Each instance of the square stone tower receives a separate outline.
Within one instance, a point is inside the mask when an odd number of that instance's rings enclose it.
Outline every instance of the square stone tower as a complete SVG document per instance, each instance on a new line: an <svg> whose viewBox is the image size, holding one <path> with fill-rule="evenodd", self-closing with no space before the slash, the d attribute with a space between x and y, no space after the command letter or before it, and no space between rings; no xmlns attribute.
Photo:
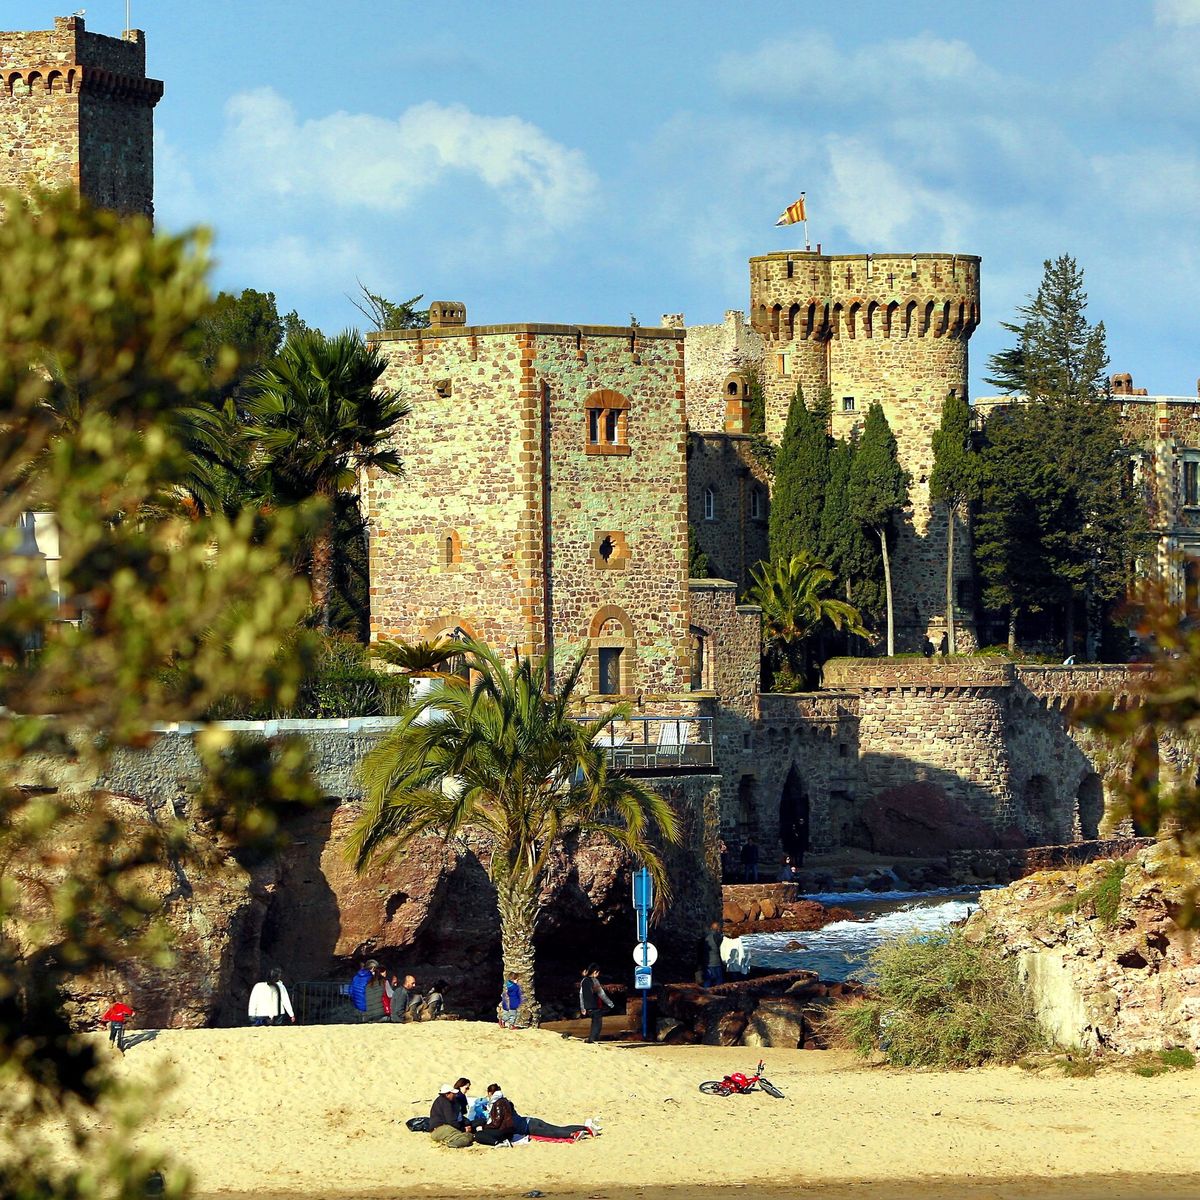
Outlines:
<svg viewBox="0 0 1200 1200"><path fill-rule="evenodd" d="M73 187L94 205L153 218L153 110L163 93L163 83L146 77L145 37L141 30L128 30L121 39L88 33L81 17L60 17L50 31L0 32L0 188Z"/></svg>
<svg viewBox="0 0 1200 1200"><path fill-rule="evenodd" d="M469 327L462 304L434 303L431 328L368 335L390 361L383 383L401 390L413 413L398 425L394 444L404 463L404 476L374 476L365 489L369 535L373 638L420 640L459 633L529 654L551 649L560 672L582 649L589 651L583 690L602 695L683 693L690 687L691 655L687 582L687 461L683 330L527 324Z"/></svg>

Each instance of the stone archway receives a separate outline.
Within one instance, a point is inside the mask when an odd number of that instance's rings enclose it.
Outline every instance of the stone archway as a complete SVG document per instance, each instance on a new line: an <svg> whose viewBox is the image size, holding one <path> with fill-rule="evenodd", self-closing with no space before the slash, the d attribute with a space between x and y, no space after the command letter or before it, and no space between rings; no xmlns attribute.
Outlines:
<svg viewBox="0 0 1200 1200"><path fill-rule="evenodd" d="M1105 813L1105 801L1103 781L1099 775L1093 772L1085 776L1078 786L1076 797L1077 814L1079 823L1080 835L1083 840L1094 840L1100 836L1100 829Z"/></svg>
<svg viewBox="0 0 1200 1200"><path fill-rule="evenodd" d="M810 807L809 797L799 772L794 764L789 767L780 796L779 819L780 842L784 854L789 855L797 866L802 865L804 856L809 847Z"/></svg>

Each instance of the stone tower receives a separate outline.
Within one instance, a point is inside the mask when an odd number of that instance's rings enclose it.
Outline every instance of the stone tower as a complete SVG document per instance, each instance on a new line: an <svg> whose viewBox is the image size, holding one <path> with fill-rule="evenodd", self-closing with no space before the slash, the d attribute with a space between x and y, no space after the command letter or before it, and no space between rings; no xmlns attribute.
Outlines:
<svg viewBox="0 0 1200 1200"><path fill-rule="evenodd" d="M81 17L61 17L51 31L0 32L0 186L24 190L34 187L72 187L94 204L122 212L153 216L153 110L163 92L163 83L146 77L145 42L143 31L129 29L121 39L88 33Z"/></svg>
<svg viewBox="0 0 1200 1200"><path fill-rule="evenodd" d="M832 395L832 433L844 437L862 421L870 404L880 401L897 439L900 462L911 475L911 507L904 513L895 552L894 583L897 649L920 650L926 637L938 647L945 627L946 513L940 504L934 512L928 497L928 480L932 465L931 438L939 423L943 401L949 392L968 395L968 341L979 322L979 257L950 254L822 255L819 251L781 252L751 258L751 323L766 343L762 376L767 396L767 433L777 441L785 423L788 405L799 383L811 403L827 385ZM973 646L970 542L966 522L959 520L955 548L959 648Z"/></svg>

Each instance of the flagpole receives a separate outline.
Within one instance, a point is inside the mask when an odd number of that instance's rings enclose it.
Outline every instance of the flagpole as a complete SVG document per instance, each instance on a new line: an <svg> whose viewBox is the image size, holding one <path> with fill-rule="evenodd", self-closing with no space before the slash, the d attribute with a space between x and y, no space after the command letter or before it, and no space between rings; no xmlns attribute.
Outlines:
<svg viewBox="0 0 1200 1200"><path fill-rule="evenodd" d="M805 241L805 248L808 252L811 248L809 237L806 217L803 222Z"/></svg>

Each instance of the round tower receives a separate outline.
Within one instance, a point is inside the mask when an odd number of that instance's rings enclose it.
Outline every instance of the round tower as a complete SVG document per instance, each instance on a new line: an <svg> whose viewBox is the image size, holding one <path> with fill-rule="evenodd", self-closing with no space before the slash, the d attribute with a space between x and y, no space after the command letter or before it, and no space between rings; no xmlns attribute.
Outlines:
<svg viewBox="0 0 1200 1200"><path fill-rule="evenodd" d="M931 511L927 483L932 466L932 435L939 423L943 401L951 391L967 396L969 338L979 323L979 257L954 254L823 255L818 252L780 252L751 258L751 321L765 341L763 382L767 397L767 433L776 440L782 433L788 406L799 382L811 403L827 385L832 399L832 433L843 438L861 422L871 403L881 402L897 440L900 463L911 474L911 506L903 517L895 551L894 592L898 649L921 650L927 638L937 649L945 628L946 514L942 505ZM956 521L956 610L960 647L973 645L970 540L965 520Z"/></svg>

